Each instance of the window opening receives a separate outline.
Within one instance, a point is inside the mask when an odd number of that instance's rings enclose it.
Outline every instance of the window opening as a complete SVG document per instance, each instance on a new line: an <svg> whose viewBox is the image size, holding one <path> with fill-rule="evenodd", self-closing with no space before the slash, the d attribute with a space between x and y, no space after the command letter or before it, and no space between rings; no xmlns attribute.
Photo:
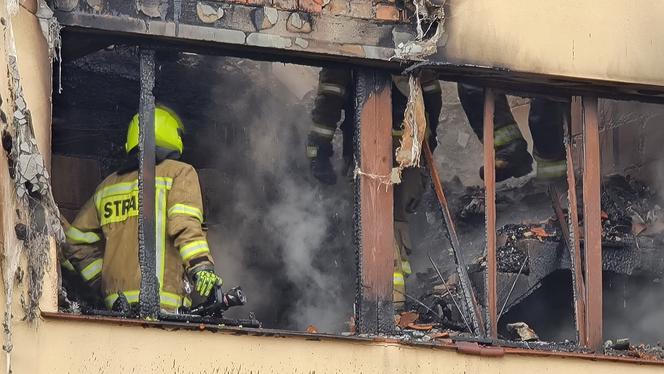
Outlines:
<svg viewBox="0 0 664 374"><path fill-rule="evenodd" d="M625 354L623 337L651 343L661 332L641 326L630 330L624 322L634 322L636 314L654 326L658 315L645 300L659 300L662 273L659 240L658 165L660 158L651 126L661 115L659 106L583 97L564 97L506 91L501 88L442 82L436 94L440 107L426 101L429 88L419 73L422 99L399 92L398 76L367 69L340 68L347 82L337 85L322 78L336 70L195 54L156 48L154 98L186 116L183 159L197 169L205 204L207 237L210 243L221 243L213 251L225 280L242 285L248 296L248 305L223 314L248 327L260 320L264 326L317 332L391 334L424 341L448 336L460 341L480 337L569 350L585 347L618 355ZM64 94L54 94L54 189L59 203L70 222L104 176L121 167L126 126L133 113L150 108L149 81L137 84L147 76L138 72L149 65L151 53L132 46L115 45L63 64ZM414 101L430 125L427 144L422 149L419 199L401 227L396 204L406 184L395 184L395 145L403 145L402 114ZM82 282L63 271L65 290L60 307L73 312L102 312L102 306L89 303L90 294L70 292ZM495 233L495 262L487 259L487 232ZM487 179L503 180L486 190L477 170L484 164ZM552 172L557 182L537 185L534 176ZM516 141L520 155L512 157L508 148ZM441 118L426 118L428 111L439 112ZM484 213L488 205L495 205L495 214ZM320 101L332 98L337 102L320 106ZM192 321L189 315L166 317ZM377 231L388 233L381 238L372 237ZM513 168L505 179L505 164ZM653 346L642 350L654 356Z"/></svg>
<svg viewBox="0 0 664 374"><path fill-rule="evenodd" d="M154 102L167 106L180 115L185 125L183 136L184 149L181 160L195 166L199 177L204 201L207 238L216 261L215 266L224 280L224 290L240 284L247 297L247 306L224 312L224 317L244 326L255 326L258 320L266 327L306 331L311 324L316 331L338 333L350 330L354 296L354 269L352 207L352 167L344 161L343 140L340 133L333 137L335 152L330 161L340 181L332 187L319 183L311 176L309 160L306 156L306 139L311 130L310 108L315 99L319 68L177 52L156 48ZM104 177L122 167L127 124L139 108L140 53L135 47L116 45L63 64L64 93L55 95L54 151L57 164L54 172L61 205L70 223ZM86 305L82 299L78 310L62 303L63 310L79 312L104 312L103 305ZM80 188L68 184L80 179L86 180ZM172 319L197 321L188 317L168 315ZM67 172L75 174L65 178Z"/></svg>

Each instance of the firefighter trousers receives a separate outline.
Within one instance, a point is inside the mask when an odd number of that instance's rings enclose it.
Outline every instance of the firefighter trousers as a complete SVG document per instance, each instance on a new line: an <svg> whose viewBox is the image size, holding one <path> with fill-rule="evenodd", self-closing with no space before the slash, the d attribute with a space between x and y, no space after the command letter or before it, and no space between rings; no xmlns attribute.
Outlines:
<svg viewBox="0 0 664 374"><path fill-rule="evenodd" d="M570 103L555 101L544 98L536 97L531 100L528 121L534 147L534 152L538 157L549 160L562 160L566 157L563 142L564 133L563 127L569 117ZM458 84L458 92L460 101L473 130L481 142L483 138L484 89L480 87L466 84ZM516 124L508 103L505 94L498 94L495 99L494 124L494 139L501 134L500 130ZM503 145L500 139L496 139L496 149ZM507 135L506 142L515 137ZM510 131L502 131L506 133Z"/></svg>

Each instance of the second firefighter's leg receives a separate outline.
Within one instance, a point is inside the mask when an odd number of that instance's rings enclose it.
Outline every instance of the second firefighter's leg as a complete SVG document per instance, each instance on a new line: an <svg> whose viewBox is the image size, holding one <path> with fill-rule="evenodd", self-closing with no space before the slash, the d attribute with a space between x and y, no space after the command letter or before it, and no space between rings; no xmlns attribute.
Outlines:
<svg viewBox="0 0 664 374"><path fill-rule="evenodd" d="M347 69L340 69L324 68L320 70L317 94L312 112L312 126L307 139L307 156L310 160L311 174L324 184L336 184L336 178L330 159L333 154L332 141L344 107L349 96L349 87L351 83L351 72Z"/></svg>
<svg viewBox="0 0 664 374"><path fill-rule="evenodd" d="M395 310L402 310L405 305L406 286L405 281L412 272L408 256L411 252L411 244L409 230L409 223L404 221L396 221L395 219L394 225L395 241L394 245L395 249L394 260L394 279L393 277L394 291L393 295L395 306Z"/></svg>
<svg viewBox="0 0 664 374"><path fill-rule="evenodd" d="M396 312L403 310L405 306L405 291L405 275L402 268L401 261L401 252L399 243L395 229L394 250L394 258L393 281L393 296L394 308Z"/></svg>
<svg viewBox="0 0 664 374"><path fill-rule="evenodd" d="M496 175L497 182L513 177L520 177L532 172L532 158L527 149L527 143L523 137L516 122L513 117L505 95L496 95L494 118L494 136ZM481 142L483 139L484 95L484 89L480 87L466 84L458 84L459 99L473 130ZM480 177L484 175L482 166L480 170Z"/></svg>
<svg viewBox="0 0 664 374"><path fill-rule="evenodd" d="M394 268L394 300L396 309L402 309L404 306L406 287L405 280L412 272L408 257L411 253L413 248L411 243L409 218L418 206L424 191L425 177L419 168L408 168L402 171L402 182L395 186L394 195L394 227L395 245Z"/></svg>
<svg viewBox="0 0 664 374"><path fill-rule="evenodd" d="M531 105L529 115L529 126L533 138L534 148L533 154L537 163L537 179L543 181L557 180L565 177L567 169L566 164L566 156L563 141L564 133L563 127L569 117L570 103L558 102L540 98L535 98L531 100Z"/></svg>

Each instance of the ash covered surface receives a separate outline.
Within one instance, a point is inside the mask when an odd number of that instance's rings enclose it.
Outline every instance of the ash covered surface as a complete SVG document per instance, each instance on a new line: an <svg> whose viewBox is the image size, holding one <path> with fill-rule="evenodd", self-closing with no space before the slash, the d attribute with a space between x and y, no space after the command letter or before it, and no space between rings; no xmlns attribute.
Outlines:
<svg viewBox="0 0 664 374"><path fill-rule="evenodd" d="M628 347L621 349L614 348L611 341L607 341L604 350L604 354L611 356L626 357L653 360L664 360L664 347L659 343L655 345L644 344L632 345L628 343Z"/></svg>
<svg viewBox="0 0 664 374"><path fill-rule="evenodd" d="M664 244L664 211L662 211L662 201L654 190L637 179L621 175L613 175L606 178L602 185L601 203L603 212L602 229L603 240L613 242L625 242L630 243L635 236L644 236L656 238L655 244L659 245Z"/></svg>
<svg viewBox="0 0 664 374"><path fill-rule="evenodd" d="M528 275L530 271L528 255L521 249L517 248L518 241L525 239L536 239L540 241L559 242L563 239L558 224L551 222L547 222L543 224L508 224L498 229L497 270L503 273L520 273Z"/></svg>
<svg viewBox="0 0 664 374"><path fill-rule="evenodd" d="M509 339L505 345L516 344L520 347L544 350L580 352L573 340L574 332L571 289L570 260L559 223L553 211L550 198L542 188L538 189L529 184L522 188L498 192L498 219L497 246L500 307L507 296L508 302L499 325L502 336ZM603 261L605 274L605 337L630 336L634 341L651 343L632 346L627 350L607 350L607 354L658 359L662 359L660 345L655 344L664 334L658 326L662 325L664 317L653 300L661 300L664 265L664 223L662 219L662 201L655 190L638 180L628 176L612 175L604 178L602 188ZM439 248L435 258L442 270L447 288L431 268L419 268L416 279L418 300L427 307L412 303L408 305L418 312L423 323L432 323L451 331L463 332L467 330L452 297L456 292L450 248L443 234L428 233L423 237L429 248ZM453 179L445 187L456 221L464 256L470 259L468 263L475 290L481 301L483 292L482 275L485 271L484 244L484 190L480 187L464 187ZM544 340L562 343L522 342L517 344L505 329L505 324L524 321ZM432 230L444 233L444 223L436 214L427 212L427 222ZM583 216L579 219L583 233ZM514 288L510 297L510 287Z"/></svg>

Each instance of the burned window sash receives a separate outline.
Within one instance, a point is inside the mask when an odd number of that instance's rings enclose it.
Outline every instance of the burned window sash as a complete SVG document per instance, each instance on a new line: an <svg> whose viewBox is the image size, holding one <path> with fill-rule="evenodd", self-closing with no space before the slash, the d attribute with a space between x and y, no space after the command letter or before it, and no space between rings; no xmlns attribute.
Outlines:
<svg viewBox="0 0 664 374"><path fill-rule="evenodd" d="M155 160L156 156L154 120L155 100L153 92L155 81L155 53L152 49L140 47L140 86L139 119L139 168L138 177L139 199L139 208L138 253L141 277L139 298L140 310L140 317L144 319L158 319L160 310L159 293L159 280L156 273L157 266L156 249L155 196Z"/></svg>
<svg viewBox="0 0 664 374"><path fill-rule="evenodd" d="M497 310L497 287L496 232L496 203L495 170L494 129L494 114L495 104L494 93L491 88L486 88L484 94L483 134L484 156L485 209L486 245L486 250L487 262L485 279L486 285L486 324L487 336L493 339L497 339L497 327L498 323Z"/></svg>
<svg viewBox="0 0 664 374"><path fill-rule="evenodd" d="M567 167L568 199L569 208L568 221L568 233L567 244L570 251L575 318L577 340L581 346L587 342L587 302L586 287L583 275L582 261L580 243L580 234L576 185L576 180L573 150L573 136L575 128L581 128L580 120L582 117L574 115L580 110L580 97L572 97L571 101L569 117L569 123L564 126L564 138ZM561 223L565 221L559 219Z"/></svg>
<svg viewBox="0 0 664 374"><path fill-rule="evenodd" d="M598 99L594 96L584 96L582 100L583 114L583 195L584 225L584 246L587 311L586 315L587 335L585 345L597 351L601 350L603 341L602 332L603 325L602 304L603 300L602 293L602 249L601 206L600 202L601 188L600 153L598 106Z"/></svg>

